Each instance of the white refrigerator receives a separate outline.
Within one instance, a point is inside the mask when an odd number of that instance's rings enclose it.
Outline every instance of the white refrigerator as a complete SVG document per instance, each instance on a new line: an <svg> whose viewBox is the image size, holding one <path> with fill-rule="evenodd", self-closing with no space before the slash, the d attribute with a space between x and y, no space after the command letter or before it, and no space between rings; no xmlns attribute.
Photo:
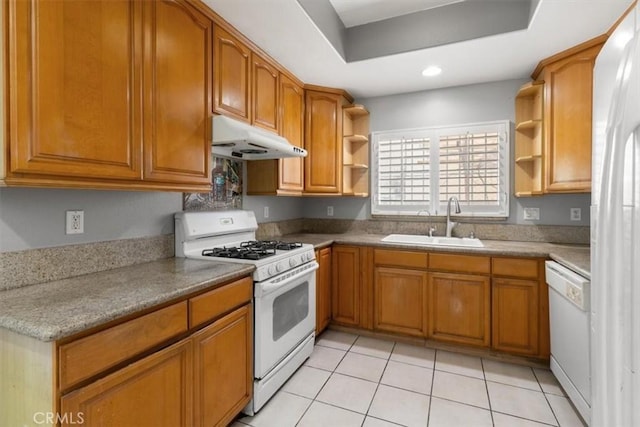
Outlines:
<svg viewBox="0 0 640 427"><path fill-rule="evenodd" d="M640 317L640 32L640 9L636 6L616 28L598 56L594 71L593 138L591 234L591 425L598 427L623 427L640 426Z"/></svg>

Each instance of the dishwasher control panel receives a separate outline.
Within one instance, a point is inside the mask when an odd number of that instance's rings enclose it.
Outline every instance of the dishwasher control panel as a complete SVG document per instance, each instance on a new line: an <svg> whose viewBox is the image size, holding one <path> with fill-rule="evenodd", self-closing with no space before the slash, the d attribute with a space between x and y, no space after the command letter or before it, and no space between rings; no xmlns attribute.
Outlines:
<svg viewBox="0 0 640 427"><path fill-rule="evenodd" d="M546 261L546 281L551 289L563 296L580 309L586 312L590 310L589 298L590 294L590 282L589 280L558 263L551 261Z"/></svg>

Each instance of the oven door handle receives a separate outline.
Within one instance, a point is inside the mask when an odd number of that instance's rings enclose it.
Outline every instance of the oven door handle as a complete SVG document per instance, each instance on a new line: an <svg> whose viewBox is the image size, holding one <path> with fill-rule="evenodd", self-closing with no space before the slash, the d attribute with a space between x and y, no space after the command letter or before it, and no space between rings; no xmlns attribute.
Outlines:
<svg viewBox="0 0 640 427"><path fill-rule="evenodd" d="M277 290L285 290L291 284L297 282L299 278L303 277L312 273L319 268L319 264L315 260L297 267L288 271L286 271L259 284L254 286L254 295L257 299Z"/></svg>

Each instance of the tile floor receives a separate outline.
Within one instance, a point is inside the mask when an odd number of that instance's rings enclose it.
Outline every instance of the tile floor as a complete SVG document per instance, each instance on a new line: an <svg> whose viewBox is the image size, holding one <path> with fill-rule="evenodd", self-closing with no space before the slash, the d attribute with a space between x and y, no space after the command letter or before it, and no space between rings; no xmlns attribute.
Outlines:
<svg viewBox="0 0 640 427"><path fill-rule="evenodd" d="M517 427L554 426L567 427L584 425L550 371L522 366L454 353L376 339L328 330L317 339L313 354L306 362L255 417L239 417L232 427L244 427L248 425L256 427L318 426L335 427L449 426L453 427L476 426Z"/></svg>

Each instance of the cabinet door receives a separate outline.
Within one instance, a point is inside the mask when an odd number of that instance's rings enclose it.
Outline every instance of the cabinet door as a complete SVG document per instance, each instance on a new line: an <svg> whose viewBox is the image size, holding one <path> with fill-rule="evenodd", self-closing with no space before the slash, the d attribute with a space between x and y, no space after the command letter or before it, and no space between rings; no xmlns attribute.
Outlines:
<svg viewBox="0 0 640 427"><path fill-rule="evenodd" d="M588 192L591 188L591 152L592 130L592 96L593 70L595 59L601 47L599 45L549 65L544 71L545 91L545 124L546 128L545 161L545 192Z"/></svg>
<svg viewBox="0 0 640 427"><path fill-rule="evenodd" d="M271 64L257 54L252 53L252 70L253 92L253 124L263 128L278 133L278 128L279 83L279 71Z"/></svg>
<svg viewBox="0 0 640 427"><path fill-rule="evenodd" d="M191 340L187 339L121 369L91 384L65 395L61 399L61 414L82 414L85 426L161 426L172 427L181 426L188 427L193 425L192 400L192 349ZM70 423L65 425L72 425L73 420L69 418Z"/></svg>
<svg viewBox="0 0 640 427"><path fill-rule="evenodd" d="M494 278L492 286L492 347L497 350L523 354L534 355L538 354L539 326L538 281L501 278Z"/></svg>
<svg viewBox="0 0 640 427"><path fill-rule="evenodd" d="M429 279L430 299L429 310L430 315L429 336L436 339L454 342L488 347L490 343L490 277L473 275L440 273L429 273Z"/></svg>
<svg viewBox="0 0 640 427"><path fill-rule="evenodd" d="M22 0L7 2L8 36L8 78L10 159L9 174L32 174L84 178L110 178L139 179L141 175L141 160L140 104L130 101L140 97L139 81L141 45L142 38L138 28L141 12L142 2L120 1L75 2Z"/></svg>
<svg viewBox="0 0 640 427"><path fill-rule="evenodd" d="M319 264L319 268L316 273L316 331L316 335L322 332L328 325L331 319L331 248L324 248L316 252L316 258Z"/></svg>
<svg viewBox="0 0 640 427"><path fill-rule="evenodd" d="M194 408L195 426L227 426L250 400L252 395L253 368L252 323L252 305L246 305L236 310L193 335L194 351Z"/></svg>
<svg viewBox="0 0 640 427"><path fill-rule="evenodd" d="M245 121L250 121L251 115L250 106L251 74L251 64L250 60L251 52L248 47L219 26L215 26L214 35L214 97L214 111L223 114L228 114Z"/></svg>
<svg viewBox="0 0 640 427"><path fill-rule="evenodd" d="M382 267L376 267L374 275L374 300L375 304L374 317L374 328L378 330L425 337L427 333L427 271Z"/></svg>
<svg viewBox="0 0 640 427"><path fill-rule="evenodd" d="M342 142L341 133L342 111L342 97L338 95L315 91L306 91L305 149L309 152L304 161L305 169L305 191L312 193L340 193L341 189L342 170Z"/></svg>
<svg viewBox="0 0 640 427"><path fill-rule="evenodd" d="M280 76L280 101L281 105L280 124L280 129L281 135L289 141L293 146L303 147L304 129L304 114L305 100L303 88L282 73ZM279 159L279 189L289 192L301 193L304 187L303 158L298 157L294 158Z"/></svg>
<svg viewBox="0 0 640 427"><path fill-rule="evenodd" d="M186 4L185 0L164 0L145 3L145 58L144 62L145 76L144 118L145 128L144 157L144 180L203 185L205 190L210 186L210 121L211 41L212 21L205 16Z"/></svg>
<svg viewBox="0 0 640 427"><path fill-rule="evenodd" d="M332 318L335 322L350 326L360 326L361 285L360 274L360 251L358 247L342 246L334 246L332 256L332 280L331 284L332 288L331 294L332 298Z"/></svg>

